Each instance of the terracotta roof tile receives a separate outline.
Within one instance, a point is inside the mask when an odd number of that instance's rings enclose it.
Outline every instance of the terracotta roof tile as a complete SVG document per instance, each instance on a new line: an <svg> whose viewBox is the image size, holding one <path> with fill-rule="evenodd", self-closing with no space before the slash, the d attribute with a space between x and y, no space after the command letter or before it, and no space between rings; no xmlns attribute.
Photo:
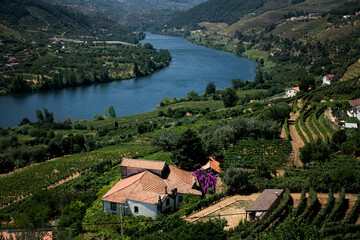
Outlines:
<svg viewBox="0 0 360 240"><path fill-rule="evenodd" d="M352 100L348 100L349 103L352 107L360 105L360 98Z"/></svg>
<svg viewBox="0 0 360 240"><path fill-rule="evenodd" d="M209 168L211 168L217 172L219 173L221 172L220 163L213 158L210 157L210 159L206 165L205 165L201 167L205 170Z"/></svg>
<svg viewBox="0 0 360 240"><path fill-rule="evenodd" d="M194 179L191 172L185 171L171 165L169 166L170 172L167 179L164 179L153 173L147 170L124 179L122 179L111 188L101 199L105 201L121 203L125 203L127 199L153 204L157 203L159 198L165 196L165 186L167 189L167 194L171 194L171 189L177 188L178 192L184 194L190 193L198 195L201 195L201 191L192 188L192 184ZM138 160L144 163L145 160ZM135 163L131 166L137 166ZM132 162L136 160L132 159Z"/></svg>
<svg viewBox="0 0 360 240"><path fill-rule="evenodd" d="M32 232L31 236L28 236L28 232L24 231L4 231L0 232L0 238L5 240L16 239L26 239L32 237L35 239L49 240L53 239L52 235L53 237L52 231L48 231ZM24 234L25 234L25 236L21 236Z"/></svg>
<svg viewBox="0 0 360 240"><path fill-rule="evenodd" d="M268 211L281 194L284 192L284 189L265 189L255 201L245 210L246 212L251 211Z"/></svg>
<svg viewBox="0 0 360 240"><path fill-rule="evenodd" d="M170 172L170 173L166 181L171 187L172 188L177 188L178 193L186 194L191 193L191 194L200 195L202 194L200 190L194 189L193 190L192 186L196 179L193 175L192 177L192 172L182 170L174 166L170 165L169 164Z"/></svg>
<svg viewBox="0 0 360 240"><path fill-rule="evenodd" d="M166 163L162 161L158 161L146 160L137 159L123 158L121 164L121 166L137 168L141 168L151 170L163 170L166 165Z"/></svg>

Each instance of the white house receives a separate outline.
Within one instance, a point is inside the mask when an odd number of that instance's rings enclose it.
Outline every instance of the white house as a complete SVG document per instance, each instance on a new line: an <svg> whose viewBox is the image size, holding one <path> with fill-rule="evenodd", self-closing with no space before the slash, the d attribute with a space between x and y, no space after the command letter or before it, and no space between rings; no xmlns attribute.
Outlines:
<svg viewBox="0 0 360 240"><path fill-rule="evenodd" d="M166 212L174 212L182 202L185 194L194 194L200 197L202 192L198 190L199 186L195 178L191 172L185 171L171 165L167 165L165 162L124 158L122 161L122 172L125 173L124 178L117 183L101 198L103 202L103 210L108 213L128 215L136 216L141 215L155 218L159 213Z"/></svg>
<svg viewBox="0 0 360 240"><path fill-rule="evenodd" d="M347 112L350 117L356 117L360 122L360 98L352 100L348 100L349 104L351 105L352 109Z"/></svg>
<svg viewBox="0 0 360 240"><path fill-rule="evenodd" d="M297 93L300 92L300 88L298 87L294 87L292 88L286 89L285 94L285 98L288 98L296 96Z"/></svg>
<svg viewBox="0 0 360 240"><path fill-rule="evenodd" d="M328 75L330 74L323 76L322 81L323 81L323 85L330 85L334 78L334 75Z"/></svg>

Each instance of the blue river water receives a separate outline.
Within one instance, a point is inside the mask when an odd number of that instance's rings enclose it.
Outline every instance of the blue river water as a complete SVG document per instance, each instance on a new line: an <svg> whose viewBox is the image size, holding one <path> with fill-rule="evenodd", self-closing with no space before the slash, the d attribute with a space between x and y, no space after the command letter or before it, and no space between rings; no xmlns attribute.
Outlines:
<svg viewBox="0 0 360 240"><path fill-rule="evenodd" d="M55 121L64 119L69 116L72 120L83 119L91 119L94 114L104 114L104 109L114 105L116 116L125 116L155 110L157 105L163 98L186 97L187 93L193 90L200 94L204 92L207 84L213 81L218 89L222 89L231 85L231 79L238 78L245 80L253 80L255 76L256 62L244 58L238 57L233 54L210 49L190 43L184 38L147 33L146 37L141 43L150 43L157 49L168 49L172 56L172 61L168 67L146 77L81 87L39 92L35 93L0 96L0 126L4 127L17 125L25 117L35 121L35 110L45 108L54 113Z"/></svg>

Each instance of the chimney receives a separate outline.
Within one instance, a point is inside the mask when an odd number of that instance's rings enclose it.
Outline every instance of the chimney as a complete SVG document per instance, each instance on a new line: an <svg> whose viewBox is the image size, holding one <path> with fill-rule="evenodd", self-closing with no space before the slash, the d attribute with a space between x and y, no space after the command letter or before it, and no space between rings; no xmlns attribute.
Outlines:
<svg viewBox="0 0 360 240"><path fill-rule="evenodd" d="M275 193L276 196L279 196L277 190Z"/></svg>

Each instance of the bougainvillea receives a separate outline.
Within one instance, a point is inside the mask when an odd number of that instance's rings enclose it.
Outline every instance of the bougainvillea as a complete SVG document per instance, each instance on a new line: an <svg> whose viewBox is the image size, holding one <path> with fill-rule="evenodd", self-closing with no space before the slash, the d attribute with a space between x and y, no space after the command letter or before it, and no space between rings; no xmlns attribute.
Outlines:
<svg viewBox="0 0 360 240"><path fill-rule="evenodd" d="M218 175L213 172L212 168L205 170L201 168L193 172L192 175L196 177L198 180L202 189L202 191L204 194L208 193L209 189L211 188L215 188L217 181Z"/></svg>

